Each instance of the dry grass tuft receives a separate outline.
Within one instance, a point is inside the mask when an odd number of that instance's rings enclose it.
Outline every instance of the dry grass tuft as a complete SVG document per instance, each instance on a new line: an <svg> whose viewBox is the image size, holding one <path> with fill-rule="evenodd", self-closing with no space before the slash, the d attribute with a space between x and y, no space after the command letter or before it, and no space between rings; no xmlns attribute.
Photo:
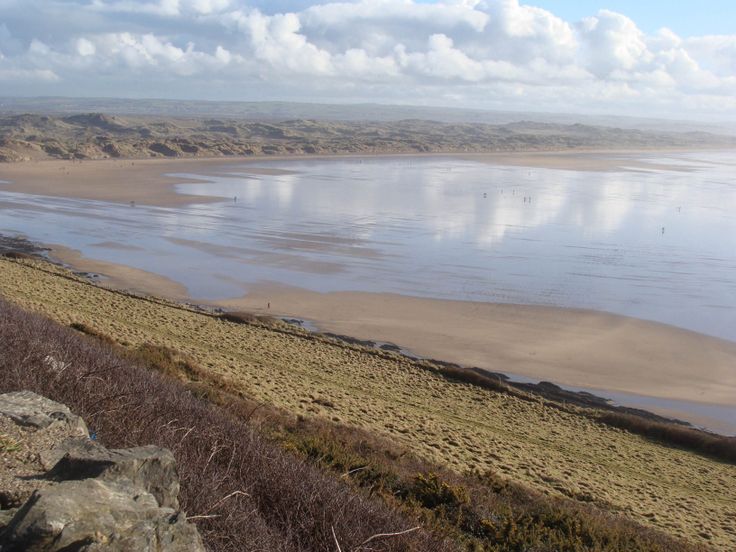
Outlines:
<svg viewBox="0 0 736 552"><path fill-rule="evenodd" d="M0 453L5 454L16 452L20 449L20 444L9 436L0 433Z"/></svg>

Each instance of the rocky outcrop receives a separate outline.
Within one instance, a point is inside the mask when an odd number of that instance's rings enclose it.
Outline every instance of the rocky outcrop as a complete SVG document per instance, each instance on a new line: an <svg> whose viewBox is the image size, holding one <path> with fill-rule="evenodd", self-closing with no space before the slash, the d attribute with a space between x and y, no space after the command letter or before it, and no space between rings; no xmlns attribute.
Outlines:
<svg viewBox="0 0 736 552"><path fill-rule="evenodd" d="M48 473L49 477L63 481L72 480L97 479L107 481L116 481L121 478L129 479L133 484L154 496L160 506L175 509L179 508L178 498L179 484L174 457L170 451L154 446L149 446L118 450L108 450L92 441L86 440L70 439L54 450L59 459Z"/></svg>
<svg viewBox="0 0 736 552"><path fill-rule="evenodd" d="M29 392L0 394L0 438L11 444L0 448L0 454L12 477L0 479L0 493L15 499L7 499L0 510L0 552L39 551L121 551L194 552L205 551L201 539L194 525L188 522L178 503L179 484L174 457L170 451L153 446L110 451L89 437L84 421L63 405Z"/></svg>
<svg viewBox="0 0 736 552"><path fill-rule="evenodd" d="M54 424L64 424L73 432L81 436L88 436L87 426L81 418L75 415L64 405L28 391L0 394L0 416L4 416L9 418L18 425L41 429L46 428Z"/></svg>

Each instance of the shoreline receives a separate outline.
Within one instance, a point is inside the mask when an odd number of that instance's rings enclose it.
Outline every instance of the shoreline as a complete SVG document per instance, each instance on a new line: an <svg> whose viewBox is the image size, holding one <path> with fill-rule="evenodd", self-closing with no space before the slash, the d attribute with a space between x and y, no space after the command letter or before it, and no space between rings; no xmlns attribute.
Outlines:
<svg viewBox="0 0 736 552"><path fill-rule="evenodd" d="M658 323L606 313L572 308L445 300L384 293L350 292L319 293L288 286L264 283L242 286L243 295L222 301L206 301L189 295L184 285L162 276L127 266L83 257L78 251L55 245L52 257L82 272L105 274L104 284L177 301L313 321L321 330L365 340L394 343L419 355L503 374L518 374L527 378L551 381L562 386L603 390L665 400L736 407L736 374L727 368L736 365L736 343ZM124 161L118 160L89 161L82 163L45 161L17 164L31 171L13 185L26 194L30 189L48 195L124 202L141 189L139 202L167 206L223 200L213 196L183 196L174 187L188 180L164 174L194 172L215 175L230 171L256 175L272 169L257 166L262 161L399 157L452 157L490 163L529 165L530 156L542 167L561 162L579 163L577 170L589 170L590 161L601 163L597 156L615 156L626 168L664 150L629 151L576 150L560 152L526 152L491 154L397 154L222 158L157 159ZM2 171L5 166L0 164L0 179L10 178ZM64 178L53 172L63 168ZM597 170L613 170L600 165Z"/></svg>
<svg viewBox="0 0 736 552"><path fill-rule="evenodd" d="M736 364L736 343L666 324L604 312L576 308L506 303L489 303L429 298L386 293L360 292L318 292L277 284L256 284L248 287L248 293L238 298L219 301L194 301L234 311L306 319L323 331L365 340L392 343L421 357L437 359L490 371L580 388L600 389L662 399L736 407L736 376L730 368ZM691 366L710 365L710 373L693 375Z"/></svg>
<svg viewBox="0 0 736 552"><path fill-rule="evenodd" d="M724 151L724 148L706 148L656 148L643 150L609 149L583 149L474 153L386 153L311 155L286 155L235 157L207 157L106 159L79 161L50 159L0 164L0 191L128 204L132 202L143 205L170 207L223 201L228 198L213 196L187 195L177 191L176 186L181 184L202 183L202 180L170 175L188 173L204 177L225 176L229 173L248 173L247 166L272 161L404 158L451 158L503 166L526 166L533 168L595 172L628 171L655 169L687 171L687 167L657 163L645 158L657 154ZM256 165L251 175L263 174Z"/></svg>
<svg viewBox="0 0 736 552"><path fill-rule="evenodd" d="M251 315L271 317L294 325L307 332L346 342L400 354L411 359L424 360L440 365L480 371L515 388L559 402L626 413L656 421L677 424L683 423L721 435L736 435L736 405L695 400L688 398L663 398L645 394L638 389L634 391L618 391L607 388L580 385L560 381L553 377L530 377L499 367L492 369L448 361L446 356L429 356L419 354L392 341L383 341L330 332L324 323L315 323L311 320L281 314L264 308L248 310ZM33 245L21 238L18 243L23 242L25 254L51 253L44 258L52 263L66 266L93 285L112 289L138 297L158 298L208 313L231 312L237 315L237 311L223 309L220 303L194 300L183 287L167 278L138 269L84 258L77 251L61 246L27 248ZM596 317L617 316L593 311L580 311ZM509 308L536 308L528 305L503 305ZM547 310L570 311L559 307L540 307ZM437 299L407 298L431 303ZM673 330L678 328L664 326ZM378 296L383 294L368 294Z"/></svg>
<svg viewBox="0 0 736 552"><path fill-rule="evenodd" d="M51 246L50 258L81 272L105 275L95 281L105 286L158 296L177 302L276 317L306 320L320 331L368 341L393 344L422 358L434 359L528 380L549 381L563 388L589 389L607 399L606 393L629 395L651 400L736 409L736 376L730 368L736 364L736 343L659 323L590 310L544 306L473 302L415 297L385 293L353 292L319 293L292 287L269 284L252 285L244 296L222 301L206 301L189 295L181 284L159 275L113 263L88 259L67 247ZM643 409L666 417L682 419L696 425L714 426L707 417L669 408L662 409L655 406ZM710 364L710 374L693 374L692 367ZM736 435L736 424L728 424L732 431Z"/></svg>

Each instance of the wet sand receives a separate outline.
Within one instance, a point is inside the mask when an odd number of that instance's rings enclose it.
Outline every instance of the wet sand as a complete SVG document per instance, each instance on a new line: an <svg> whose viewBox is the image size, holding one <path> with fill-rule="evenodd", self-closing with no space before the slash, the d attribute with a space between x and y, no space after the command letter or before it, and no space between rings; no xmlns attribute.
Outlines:
<svg viewBox="0 0 736 552"><path fill-rule="evenodd" d="M166 175L187 173L207 176L229 172L259 174L273 174L272 170L259 167L244 169L245 165L281 159L305 159L305 156L270 156L266 157L228 158L140 159L115 159L86 161L50 160L15 163L0 163L0 183L0 189L11 192L114 202L143 204L157 206L171 206L220 201L221 197L184 195L175 190L177 184L202 182ZM687 170L686 168L667 166L646 160L646 155L662 151L681 151L670 149L647 152L605 151L528 152L510 153L464 154L415 154L377 155L372 157L453 157L501 165L525 166L566 170L599 171L651 169ZM308 156L309 159L367 156L336 156Z"/></svg>
<svg viewBox="0 0 736 552"><path fill-rule="evenodd" d="M163 297L176 301L184 301L188 299L186 287L161 275L120 264L109 263L84 257L79 251L57 244L50 244L50 257L54 260L70 267L79 272L98 275L103 278L98 283L117 289L123 289L139 293Z"/></svg>

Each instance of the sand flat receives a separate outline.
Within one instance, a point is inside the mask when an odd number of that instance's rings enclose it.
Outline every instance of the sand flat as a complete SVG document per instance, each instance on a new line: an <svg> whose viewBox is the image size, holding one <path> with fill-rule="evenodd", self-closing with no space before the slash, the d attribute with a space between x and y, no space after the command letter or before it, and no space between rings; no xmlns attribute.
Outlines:
<svg viewBox="0 0 736 552"><path fill-rule="evenodd" d="M226 165L228 161L203 159L154 159L136 160L101 160L83 161L49 160L19 163L5 163L0 165L0 179L9 182L0 186L2 190L12 192L124 203L134 201L138 204L161 206L174 206L223 200L219 197L191 196L177 193L174 185L189 182L200 182L180 177L171 177L166 174L187 172L206 173Z"/></svg>
<svg viewBox="0 0 736 552"><path fill-rule="evenodd" d="M418 355L579 387L597 388L662 398L732 406L736 406L736 343L658 323L582 309L430 299L383 293L346 292L319 293L282 286L252 286L247 296L217 303L227 308L307 318L324 330L360 338L396 343Z"/></svg>
<svg viewBox="0 0 736 552"><path fill-rule="evenodd" d="M0 164L0 184L0 189L13 192L125 203L135 203L157 206L173 206L218 201L224 198L209 196L189 196L177 192L175 188L177 184L202 182L168 175L178 173L205 175L228 173L263 175L289 174L289 171L259 167L245 168L250 164L271 160L285 159L358 158L367 155L332 155L328 156L266 156L214 158L148 159L113 159L82 161L50 160ZM646 152L636 151L582 151L497 153L479 154L380 154L369 157L452 157L502 165L524 166L568 170L595 171L628 170L639 168L682 170L687 168L661 165L642 156L643 153L674 152L686 150L671 148Z"/></svg>

